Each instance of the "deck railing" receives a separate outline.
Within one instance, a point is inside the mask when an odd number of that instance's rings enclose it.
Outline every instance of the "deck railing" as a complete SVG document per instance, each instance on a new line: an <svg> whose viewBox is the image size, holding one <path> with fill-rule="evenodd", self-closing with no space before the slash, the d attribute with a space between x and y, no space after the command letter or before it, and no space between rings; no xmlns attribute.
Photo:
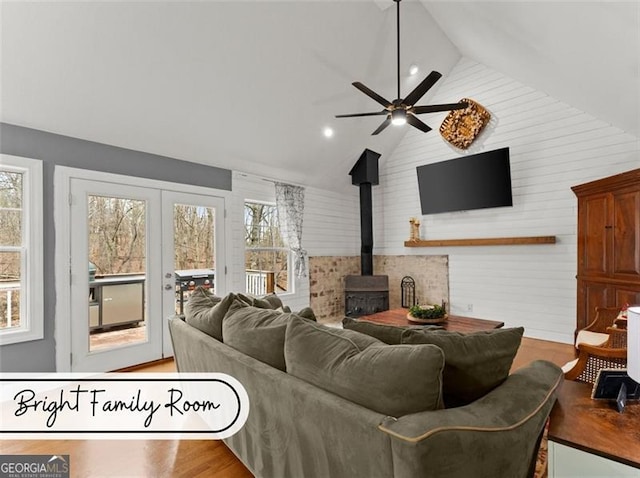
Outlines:
<svg viewBox="0 0 640 478"><path fill-rule="evenodd" d="M271 271L246 270L246 289L247 293L258 296L268 294L275 292L275 273ZM0 305L5 298L5 306L0 309L0 324L5 324L0 327L9 327L13 318L12 307L13 295L20 290L20 282L0 282Z"/></svg>
<svg viewBox="0 0 640 478"><path fill-rule="evenodd" d="M271 271L246 270L246 292L253 295L263 295L275 292L275 273Z"/></svg>
<svg viewBox="0 0 640 478"><path fill-rule="evenodd" d="M15 281L10 282L0 282L0 304L2 304L4 299L4 307L0 309L0 328L6 328L10 327L13 319L12 305L13 303L13 293L20 290L20 283Z"/></svg>

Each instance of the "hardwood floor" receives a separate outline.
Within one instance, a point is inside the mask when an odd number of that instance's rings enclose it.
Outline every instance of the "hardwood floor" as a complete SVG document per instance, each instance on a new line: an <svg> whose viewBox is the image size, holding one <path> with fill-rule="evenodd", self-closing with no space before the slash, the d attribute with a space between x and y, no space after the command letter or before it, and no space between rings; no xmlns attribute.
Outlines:
<svg viewBox="0 0 640 478"><path fill-rule="evenodd" d="M70 454L71 477L179 477L249 478L253 476L246 468L220 440L59 440L36 441L20 440L12 441L2 440L0 444L0 454ZM513 365L512 370L519 368L536 359L546 359L560 366L574 358L573 346L540 340L524 338ZM128 369L137 372L175 372L175 366L171 359Z"/></svg>
<svg viewBox="0 0 640 478"><path fill-rule="evenodd" d="M512 366L512 371L517 369L535 360L542 359L547 360L561 367L568 362L575 358L575 350L573 345L528 338L524 337L521 344Z"/></svg>

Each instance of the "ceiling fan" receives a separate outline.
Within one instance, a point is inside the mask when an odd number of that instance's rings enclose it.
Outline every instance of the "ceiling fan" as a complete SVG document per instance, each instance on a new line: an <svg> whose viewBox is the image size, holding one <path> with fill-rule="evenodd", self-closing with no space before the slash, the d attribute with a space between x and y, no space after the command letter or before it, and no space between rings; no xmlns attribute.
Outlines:
<svg viewBox="0 0 640 478"><path fill-rule="evenodd" d="M401 125L407 123L426 133L432 129L414 115L420 114L454 110L467 108L468 104L464 102L434 105L416 106L415 104L442 76L439 72L433 71L410 93L404 99L400 98L400 0L393 0L397 5L397 98L391 102L359 82L353 82L352 85L384 107L382 111L367 113L336 115L336 118L358 117L384 115L388 116L385 120L371 135L377 135L390 124Z"/></svg>

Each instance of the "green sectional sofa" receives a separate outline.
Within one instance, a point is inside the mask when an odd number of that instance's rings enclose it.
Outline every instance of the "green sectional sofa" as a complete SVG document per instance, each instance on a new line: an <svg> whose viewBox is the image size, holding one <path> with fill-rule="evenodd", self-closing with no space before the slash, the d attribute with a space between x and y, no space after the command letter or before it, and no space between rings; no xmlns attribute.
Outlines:
<svg viewBox="0 0 640 478"><path fill-rule="evenodd" d="M562 378L561 370L550 362L538 361L494 382L481 380L482 396L473 396L470 403L460 405L461 395L453 400L448 396L466 388L459 383L452 388L447 382L464 376L465 361L448 359L443 348L425 339L421 342L388 344L371 334L360 331L327 327L313 321L313 314L305 310L301 316L281 306L275 309L246 297L232 295L199 305L187 307L186 319L170 319L170 330L178 372L217 372L231 375L243 384L249 395L250 411L248 419L241 431L223 441L257 477L273 478L414 477L513 478L532 476L539 441ZM512 329L511 338L490 336L473 339L498 344L521 340L522 330ZM473 347L464 342L461 353L473 353ZM451 355L455 349L441 344ZM446 408L448 400L457 405Z"/></svg>

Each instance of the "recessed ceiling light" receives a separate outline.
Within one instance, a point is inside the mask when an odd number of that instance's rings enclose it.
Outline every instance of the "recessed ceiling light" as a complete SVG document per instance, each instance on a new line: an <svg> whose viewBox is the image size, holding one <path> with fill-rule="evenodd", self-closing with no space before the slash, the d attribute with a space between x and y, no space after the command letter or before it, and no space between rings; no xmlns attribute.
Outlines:
<svg viewBox="0 0 640 478"><path fill-rule="evenodd" d="M323 131L324 136L328 138L332 137L334 135L334 131L333 129L329 127L325 127Z"/></svg>
<svg viewBox="0 0 640 478"><path fill-rule="evenodd" d="M409 74L412 76L416 75L418 73L419 69L418 65L414 64L411 64L409 68Z"/></svg>

